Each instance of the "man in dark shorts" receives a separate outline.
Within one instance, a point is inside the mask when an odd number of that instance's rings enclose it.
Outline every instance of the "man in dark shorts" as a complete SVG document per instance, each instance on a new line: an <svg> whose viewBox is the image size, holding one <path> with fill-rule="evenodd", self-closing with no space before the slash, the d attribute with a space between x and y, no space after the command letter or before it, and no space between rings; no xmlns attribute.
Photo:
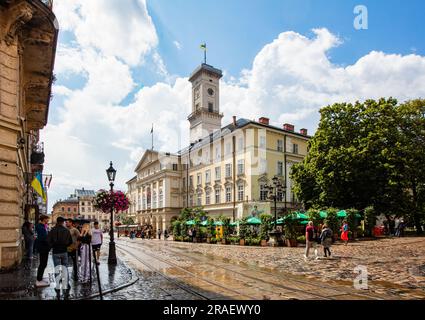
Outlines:
<svg viewBox="0 0 425 320"><path fill-rule="evenodd" d="M96 260L98 265L99 265L100 253L101 246L103 242L103 233L101 229L99 227L99 223L96 221L94 224L94 229L92 229L92 241L91 241L93 252L95 252L96 256Z"/></svg>

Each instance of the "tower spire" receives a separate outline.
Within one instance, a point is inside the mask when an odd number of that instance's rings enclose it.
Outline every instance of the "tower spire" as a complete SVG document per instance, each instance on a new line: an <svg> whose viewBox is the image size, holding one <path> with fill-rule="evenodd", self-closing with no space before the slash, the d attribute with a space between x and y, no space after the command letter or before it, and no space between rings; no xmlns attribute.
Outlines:
<svg viewBox="0 0 425 320"><path fill-rule="evenodd" d="M207 46L205 42L203 44L202 43L200 47L204 52L204 64L207 64Z"/></svg>

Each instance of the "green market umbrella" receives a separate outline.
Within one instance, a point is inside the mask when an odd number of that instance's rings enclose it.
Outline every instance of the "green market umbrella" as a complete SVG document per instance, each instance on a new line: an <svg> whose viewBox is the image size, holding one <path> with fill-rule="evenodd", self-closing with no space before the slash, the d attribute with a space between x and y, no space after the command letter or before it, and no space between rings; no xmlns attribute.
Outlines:
<svg viewBox="0 0 425 320"><path fill-rule="evenodd" d="M324 219L327 218L328 215L326 211L320 211L319 215L320 213L320 218Z"/></svg>
<svg viewBox="0 0 425 320"><path fill-rule="evenodd" d="M186 225L192 225L190 226L196 225L196 222L194 220L190 220L186 222Z"/></svg>
<svg viewBox="0 0 425 320"><path fill-rule="evenodd" d="M297 211L296 213L289 215L283 218L285 220L289 219L294 220L308 220L308 216L302 213L298 212Z"/></svg>
<svg viewBox="0 0 425 320"><path fill-rule="evenodd" d="M233 222L229 224L231 227L234 227L239 225L239 221L235 221L237 222Z"/></svg>
<svg viewBox="0 0 425 320"><path fill-rule="evenodd" d="M308 223L308 222L306 219L305 221L301 221L300 224L303 225L307 225Z"/></svg>
<svg viewBox="0 0 425 320"><path fill-rule="evenodd" d="M203 221L199 224L202 226L208 226L209 225L208 220L204 220L206 221Z"/></svg>
<svg viewBox="0 0 425 320"><path fill-rule="evenodd" d="M342 210L338 212L337 215L338 218L345 218L347 217L347 213L346 210ZM361 215L358 213L356 213L355 216L355 218L361 218Z"/></svg>
<svg viewBox="0 0 425 320"><path fill-rule="evenodd" d="M284 223L284 218L279 218L281 219L276 220L276 224L279 225L283 225ZM273 222L272 223L273 225Z"/></svg>
<svg viewBox="0 0 425 320"><path fill-rule="evenodd" d="M260 225L262 223L260 219L256 217L249 217L251 218L247 219L247 224L254 225Z"/></svg>
<svg viewBox="0 0 425 320"><path fill-rule="evenodd" d="M216 221L216 223L215 221L213 225L216 226L222 226L225 224L221 221Z"/></svg>

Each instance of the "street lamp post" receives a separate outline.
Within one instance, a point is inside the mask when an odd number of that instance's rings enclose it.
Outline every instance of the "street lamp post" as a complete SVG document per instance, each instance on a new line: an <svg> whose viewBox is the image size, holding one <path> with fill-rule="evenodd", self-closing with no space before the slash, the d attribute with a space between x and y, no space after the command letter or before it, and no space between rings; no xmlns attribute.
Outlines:
<svg viewBox="0 0 425 320"><path fill-rule="evenodd" d="M279 193L284 193L286 190L286 186L282 185L282 183L280 179L276 176L272 179L272 184L264 186L267 188L268 192L268 199L273 201L274 203L274 228L275 229L270 232L269 231L270 239L269 244L273 246L277 246L282 243L282 241L281 237L282 233L281 232L277 230L277 204Z"/></svg>
<svg viewBox="0 0 425 320"><path fill-rule="evenodd" d="M109 253L108 264L112 265L116 265L117 264L116 251L114 239L114 220L113 216L114 204L113 202L111 206L110 217L110 234ZM111 195L113 194L113 190L115 177L116 175L116 171L113 167L113 164L111 160L110 165L110 167L106 170L109 182L110 182L110 189Z"/></svg>

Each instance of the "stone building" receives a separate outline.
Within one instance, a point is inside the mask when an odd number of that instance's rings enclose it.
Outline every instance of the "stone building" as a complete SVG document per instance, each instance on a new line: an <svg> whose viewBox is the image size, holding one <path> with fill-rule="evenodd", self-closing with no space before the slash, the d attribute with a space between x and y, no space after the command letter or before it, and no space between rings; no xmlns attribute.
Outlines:
<svg viewBox="0 0 425 320"><path fill-rule="evenodd" d="M62 217L66 219L76 219L78 216L78 211L79 203L77 198L73 196L67 199L63 200L60 200L53 205L53 209L52 216L51 220L52 224L55 224L58 217Z"/></svg>
<svg viewBox="0 0 425 320"><path fill-rule="evenodd" d="M271 179L276 176L286 188L285 192L279 193L277 207L280 215L290 209L301 208L292 191L292 183L289 176L293 164L301 162L306 155L309 137L305 128L296 133L294 126L287 123L279 127L270 125L270 119L263 117L257 121L233 118L233 122L223 127L221 123L223 115L220 111L219 89L222 71L204 63L194 71L189 80L192 84L192 112L188 118L190 125L190 145L174 154L162 153L152 150L146 151L136 168L136 177L127 182L129 196L133 203L129 210L129 215L136 215L139 224L151 224L156 230L169 228L172 220L178 216L181 209L187 207L203 207L213 219L225 214L234 221L253 214L274 213L274 207L268 199L265 185L271 183Z"/></svg>
<svg viewBox="0 0 425 320"><path fill-rule="evenodd" d="M12 267L21 261L22 253L21 227L25 219L36 219L38 212L38 207L30 185L34 173L43 171L44 154L39 141L39 131L47 124L52 84L54 78L53 72L58 32L58 23L52 11L52 1L28 0L0 0L0 268L7 268Z"/></svg>

